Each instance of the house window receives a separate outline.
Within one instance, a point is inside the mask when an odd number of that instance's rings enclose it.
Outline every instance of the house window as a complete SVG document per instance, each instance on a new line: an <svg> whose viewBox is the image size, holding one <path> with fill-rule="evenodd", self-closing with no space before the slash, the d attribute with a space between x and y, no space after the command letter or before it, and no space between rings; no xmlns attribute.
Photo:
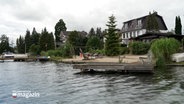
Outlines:
<svg viewBox="0 0 184 104"><path fill-rule="evenodd" d="M126 22L125 27L126 30L128 28L128 24Z"/></svg>
<svg viewBox="0 0 184 104"><path fill-rule="evenodd" d="M132 32L130 32L130 39L132 36Z"/></svg>
<svg viewBox="0 0 184 104"><path fill-rule="evenodd" d="M138 20L138 27L141 27L142 25L142 21L140 20Z"/></svg>
<svg viewBox="0 0 184 104"><path fill-rule="evenodd" d="M136 32L134 31L133 37L136 37Z"/></svg>
<svg viewBox="0 0 184 104"><path fill-rule="evenodd" d="M139 29L137 32L137 36L139 36Z"/></svg>
<svg viewBox="0 0 184 104"><path fill-rule="evenodd" d="M127 38L129 38L129 34L130 35L128 31L127 36Z"/></svg>

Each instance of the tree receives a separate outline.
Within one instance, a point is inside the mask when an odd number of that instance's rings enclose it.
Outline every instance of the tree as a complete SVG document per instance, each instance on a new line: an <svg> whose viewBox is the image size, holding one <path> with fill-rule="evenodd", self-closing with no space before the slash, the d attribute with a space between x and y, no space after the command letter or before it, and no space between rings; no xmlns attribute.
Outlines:
<svg viewBox="0 0 184 104"><path fill-rule="evenodd" d="M182 33L182 26L180 16L176 16L175 23L175 34L181 35Z"/></svg>
<svg viewBox="0 0 184 104"><path fill-rule="evenodd" d="M16 41L17 48L17 52L20 53L25 53L25 41L23 37L21 35Z"/></svg>
<svg viewBox="0 0 184 104"><path fill-rule="evenodd" d="M105 47L105 54L109 56L115 56L120 54L120 36L117 31L116 26L115 22L116 23L114 15L113 15L109 17L109 20L107 24L105 25L108 27L106 36Z"/></svg>
<svg viewBox="0 0 184 104"><path fill-rule="evenodd" d="M40 46L40 50L43 51L51 50L55 48L54 45L54 41L53 34L48 32L46 28L45 27L43 31L42 31L40 39L40 44L39 42Z"/></svg>
<svg viewBox="0 0 184 104"><path fill-rule="evenodd" d="M90 51L88 50L93 50L102 49L103 48L103 44L98 37L94 36L90 38L89 38L86 44L87 50Z"/></svg>
<svg viewBox="0 0 184 104"><path fill-rule="evenodd" d="M38 33L37 32L35 28L33 28L31 36L31 44L33 44L38 45L39 43L40 34Z"/></svg>
<svg viewBox="0 0 184 104"><path fill-rule="evenodd" d="M47 38L48 45L49 46L47 46L49 50L54 49L55 49L55 46L53 34L52 32L48 34L48 40Z"/></svg>
<svg viewBox="0 0 184 104"><path fill-rule="evenodd" d="M9 38L5 35L1 35L0 40L0 54L2 54L4 52L8 52L8 51L12 52L13 51L11 46L10 48L9 42Z"/></svg>
<svg viewBox="0 0 184 104"><path fill-rule="evenodd" d="M31 39L31 35L29 30L27 30L26 33L25 38L25 42L26 52L28 52L30 47L32 44Z"/></svg>
<svg viewBox="0 0 184 104"><path fill-rule="evenodd" d="M38 45L32 44L30 47L29 52L33 55L39 55L40 53L40 46Z"/></svg>
<svg viewBox="0 0 184 104"><path fill-rule="evenodd" d="M63 20L64 19L60 19L59 22L56 23L55 28L55 34L56 42L61 42L60 37L60 32L62 31L66 31L67 29ZM58 46L57 45L57 47L58 47Z"/></svg>
<svg viewBox="0 0 184 104"><path fill-rule="evenodd" d="M78 33L80 32L74 31L72 32L71 32L69 36L67 41L72 45L75 50L75 54L78 54L79 52L80 47L83 51L85 48L85 44L86 46L87 39L84 35L80 34Z"/></svg>
<svg viewBox="0 0 184 104"><path fill-rule="evenodd" d="M94 28L91 28L89 32L88 38L89 37L91 37L96 35L95 32Z"/></svg>
<svg viewBox="0 0 184 104"><path fill-rule="evenodd" d="M96 31L96 36L100 38L99 39L103 42L103 34L101 30L101 28L97 28Z"/></svg>
<svg viewBox="0 0 184 104"><path fill-rule="evenodd" d="M156 18L157 12L155 12L151 14L150 12L146 19L146 29L151 32L153 31L154 32L159 30L158 22Z"/></svg>

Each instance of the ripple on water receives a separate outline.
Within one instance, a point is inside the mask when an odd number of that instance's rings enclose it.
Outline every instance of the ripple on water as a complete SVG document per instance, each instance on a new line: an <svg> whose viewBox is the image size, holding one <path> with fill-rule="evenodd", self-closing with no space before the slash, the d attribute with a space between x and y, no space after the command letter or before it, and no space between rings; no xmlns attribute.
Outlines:
<svg viewBox="0 0 184 104"><path fill-rule="evenodd" d="M156 104L154 103L163 104L180 104L184 103L184 81L183 83L184 75L184 71L182 67L177 67L157 72L153 75L148 75L140 74L142 75L130 74L125 75L121 74L75 74L79 70L74 70L71 65L69 65L58 63L54 63L50 62L46 63L33 62L27 63L19 62L21 63L5 63L1 64L0 81L0 99L0 103L6 103L10 104L14 103L25 104L29 103L50 104L123 104L136 104L134 103L143 104ZM40 92L41 96L40 98L36 98L26 99L23 98L15 100L11 97L12 90L21 90L24 89Z"/></svg>

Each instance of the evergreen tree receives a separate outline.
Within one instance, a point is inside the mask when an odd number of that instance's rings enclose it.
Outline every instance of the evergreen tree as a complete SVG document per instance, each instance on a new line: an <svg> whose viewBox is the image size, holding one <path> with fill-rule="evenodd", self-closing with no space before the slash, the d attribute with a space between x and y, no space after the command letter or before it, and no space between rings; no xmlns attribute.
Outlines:
<svg viewBox="0 0 184 104"><path fill-rule="evenodd" d="M175 34L181 35L182 33L182 28L180 16L176 16L175 23Z"/></svg>
<svg viewBox="0 0 184 104"><path fill-rule="evenodd" d="M47 40L48 44L48 49L51 50L55 49L55 46L53 34L52 32L48 34L48 40L47 38L48 42Z"/></svg>
<svg viewBox="0 0 184 104"><path fill-rule="evenodd" d="M89 32L88 38L89 37L91 37L96 35L95 32L94 28L91 28Z"/></svg>
<svg viewBox="0 0 184 104"><path fill-rule="evenodd" d="M9 38L5 35L1 35L0 40L0 54L2 54L4 52L12 51L10 46L9 43Z"/></svg>
<svg viewBox="0 0 184 104"><path fill-rule="evenodd" d="M182 26L180 16L178 16L178 26L179 30L177 31L179 31L179 35L182 35Z"/></svg>
<svg viewBox="0 0 184 104"><path fill-rule="evenodd" d="M31 39L31 35L29 30L27 30L26 33L25 38L25 42L26 52L28 52L30 47L32 44Z"/></svg>
<svg viewBox="0 0 184 104"><path fill-rule="evenodd" d="M120 54L120 36L117 31L116 27L116 23L115 18L113 15L109 17L109 20L107 24L105 25L108 27L106 36L105 47L105 54L109 56L115 56Z"/></svg>
<svg viewBox="0 0 184 104"><path fill-rule="evenodd" d="M32 32L31 39L31 43L36 45L40 44L39 43L40 34L38 33L37 32L35 28L34 27Z"/></svg>
<svg viewBox="0 0 184 104"><path fill-rule="evenodd" d="M40 44L39 42L40 46L40 50L43 51L47 51L48 50L47 47L48 43L47 42L48 37L48 33L45 27L43 31L42 29L40 40Z"/></svg>
<svg viewBox="0 0 184 104"><path fill-rule="evenodd" d="M158 22L156 18L157 12L155 12L151 14L150 12L146 19L146 29L151 32L154 32L159 30Z"/></svg>
<svg viewBox="0 0 184 104"><path fill-rule="evenodd" d="M97 38L98 36L100 40L104 40L103 39L101 28L97 28L96 31Z"/></svg>
<svg viewBox="0 0 184 104"><path fill-rule="evenodd" d="M25 53L25 41L23 37L21 35L16 41L17 49L18 53Z"/></svg>
<svg viewBox="0 0 184 104"><path fill-rule="evenodd" d="M55 34L56 42L61 42L60 37L60 32L62 31L66 31L67 29L63 20L64 19L60 19L59 22L56 23L55 28ZM59 47L58 44L57 47Z"/></svg>
<svg viewBox="0 0 184 104"><path fill-rule="evenodd" d="M175 22L175 34L176 34L180 33L178 31L178 17L176 15Z"/></svg>
<svg viewBox="0 0 184 104"><path fill-rule="evenodd" d="M45 27L41 34L40 41L40 50L43 51L51 50L55 48L54 45L54 41L53 34L48 32L46 28Z"/></svg>

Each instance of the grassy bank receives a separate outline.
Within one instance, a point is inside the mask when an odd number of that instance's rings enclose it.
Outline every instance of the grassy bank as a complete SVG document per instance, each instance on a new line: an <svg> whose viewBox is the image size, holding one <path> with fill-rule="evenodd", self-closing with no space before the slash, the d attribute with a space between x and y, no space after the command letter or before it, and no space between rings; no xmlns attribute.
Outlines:
<svg viewBox="0 0 184 104"><path fill-rule="evenodd" d="M62 62L63 58L61 57L52 56L50 59L51 61Z"/></svg>

